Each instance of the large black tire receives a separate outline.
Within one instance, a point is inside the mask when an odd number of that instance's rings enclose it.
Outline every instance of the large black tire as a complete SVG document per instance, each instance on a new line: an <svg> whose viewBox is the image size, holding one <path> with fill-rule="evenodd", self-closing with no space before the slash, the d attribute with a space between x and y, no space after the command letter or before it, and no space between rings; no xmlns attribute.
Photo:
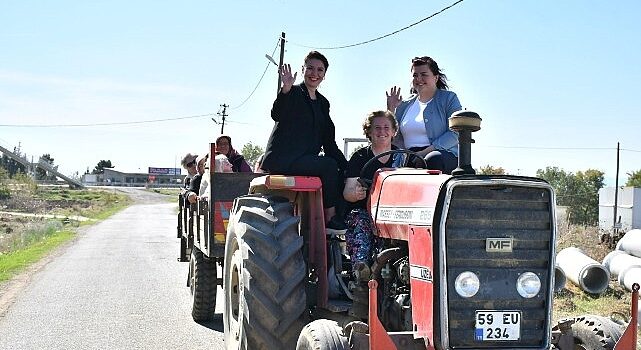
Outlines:
<svg viewBox="0 0 641 350"><path fill-rule="evenodd" d="M595 350L604 350L602 349L612 350L622 335L623 330L622 326L605 317L593 315L583 315L575 318L575 322L572 326L572 330L576 349Z"/></svg>
<svg viewBox="0 0 641 350"><path fill-rule="evenodd" d="M234 204L226 239L224 271L224 291L225 301L223 318L226 348L231 349L261 350L294 349L301 329L306 322L307 312L305 289L306 268L302 253L303 239L298 232L299 217L293 216L292 205L284 198L254 195L237 198Z"/></svg>
<svg viewBox="0 0 641 350"><path fill-rule="evenodd" d="M325 319L319 319L307 324L303 329L298 339L296 350L349 350L350 348L348 338L343 334L343 330L336 321Z"/></svg>
<svg viewBox="0 0 641 350"><path fill-rule="evenodd" d="M215 312L217 285L216 281L217 277L217 268L215 260L206 258L202 252L197 248L193 246L189 269L189 282L192 299L192 317L195 322L203 322L211 320L214 316Z"/></svg>

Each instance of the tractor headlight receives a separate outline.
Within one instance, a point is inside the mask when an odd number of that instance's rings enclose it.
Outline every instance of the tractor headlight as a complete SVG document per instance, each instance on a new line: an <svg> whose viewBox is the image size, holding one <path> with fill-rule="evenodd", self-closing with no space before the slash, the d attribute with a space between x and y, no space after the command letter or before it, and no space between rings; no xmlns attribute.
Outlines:
<svg viewBox="0 0 641 350"><path fill-rule="evenodd" d="M479 279L477 275L469 271L465 271L458 275L455 281L455 289L458 294L462 297L467 298L474 296L478 292L480 285Z"/></svg>
<svg viewBox="0 0 641 350"><path fill-rule="evenodd" d="M531 272L525 272L518 277L516 285L518 293L525 298L531 298L535 296L539 293L541 286L541 282L539 278L535 273Z"/></svg>

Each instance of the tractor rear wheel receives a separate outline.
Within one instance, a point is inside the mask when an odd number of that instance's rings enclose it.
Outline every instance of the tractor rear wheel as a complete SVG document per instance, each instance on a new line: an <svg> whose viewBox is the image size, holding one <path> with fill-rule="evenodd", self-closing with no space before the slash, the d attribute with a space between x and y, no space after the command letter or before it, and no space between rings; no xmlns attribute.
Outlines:
<svg viewBox="0 0 641 350"><path fill-rule="evenodd" d="M192 299L192 317L194 321L199 322L209 321L214 317L216 300L217 284L217 270L216 261L212 259L208 259L197 247L193 247L189 267L189 283Z"/></svg>
<svg viewBox="0 0 641 350"><path fill-rule="evenodd" d="M325 319L319 319L307 324L303 329L298 339L296 350L349 350L350 348L348 338L343 334L343 330L336 321Z"/></svg>
<svg viewBox="0 0 641 350"><path fill-rule="evenodd" d="M595 350L612 350L622 335L622 330L621 326L608 318L594 315L583 315L575 318L575 322L572 326L572 330L576 349Z"/></svg>
<svg viewBox="0 0 641 350"><path fill-rule="evenodd" d="M294 349L297 338L306 320L307 311L305 290L306 266L302 256L303 239L298 232L299 218L293 215L292 205L284 198L259 195L252 195L237 198L230 219L226 241L224 269L224 294L225 300L223 318L226 348L237 349L265 350L280 349Z"/></svg>

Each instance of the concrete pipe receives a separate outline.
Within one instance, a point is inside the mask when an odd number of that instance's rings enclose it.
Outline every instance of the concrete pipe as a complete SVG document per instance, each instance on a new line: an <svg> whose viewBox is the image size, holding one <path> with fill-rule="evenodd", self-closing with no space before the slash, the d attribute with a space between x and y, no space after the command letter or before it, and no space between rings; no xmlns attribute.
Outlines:
<svg viewBox="0 0 641 350"><path fill-rule="evenodd" d="M629 291L632 291L632 286L635 282L641 284L641 266L631 266L621 271L619 275L618 280L619 284L624 287Z"/></svg>
<svg viewBox="0 0 641 350"><path fill-rule="evenodd" d="M629 231L621 238L617 244L616 250L626 251L627 253L636 257L641 257L641 229L634 229Z"/></svg>
<svg viewBox="0 0 641 350"><path fill-rule="evenodd" d="M631 255L621 250L616 250L609 253L604 259L602 264L610 273L611 277L617 278L623 270L631 266L641 266L641 258Z"/></svg>
<svg viewBox="0 0 641 350"><path fill-rule="evenodd" d="M561 291L565 286L566 284L566 280L567 280L564 272L562 268L557 264L555 267L554 282L554 291L557 292Z"/></svg>
<svg viewBox="0 0 641 350"><path fill-rule="evenodd" d="M556 259L557 264L562 268L567 278L586 292L594 294L599 294L607 289L610 276L608 270L598 262L584 254L581 250L575 247L570 247L564 249L557 254Z"/></svg>

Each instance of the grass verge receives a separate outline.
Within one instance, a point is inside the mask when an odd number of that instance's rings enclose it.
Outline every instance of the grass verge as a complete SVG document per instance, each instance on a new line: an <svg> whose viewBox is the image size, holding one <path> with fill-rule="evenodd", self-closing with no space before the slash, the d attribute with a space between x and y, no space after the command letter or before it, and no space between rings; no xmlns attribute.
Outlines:
<svg viewBox="0 0 641 350"><path fill-rule="evenodd" d="M16 250L6 254L0 254L0 282L6 281L23 270L30 265L38 261L44 256L57 247L75 237L75 232L68 230L62 230L46 236L40 240L24 248Z"/></svg>
<svg viewBox="0 0 641 350"><path fill-rule="evenodd" d="M66 219L48 219L40 217L0 217L0 258L0 283L9 279L22 271L30 265L38 261L60 245L74 238L75 234L75 227L89 225L109 217L128 206L132 203L131 197L115 191L87 190L72 190L57 188L48 189L44 188L33 192L32 196L27 196L26 190L22 192L21 207L19 211L37 214L42 213L73 216L77 215L86 217L93 220L79 222Z"/></svg>

